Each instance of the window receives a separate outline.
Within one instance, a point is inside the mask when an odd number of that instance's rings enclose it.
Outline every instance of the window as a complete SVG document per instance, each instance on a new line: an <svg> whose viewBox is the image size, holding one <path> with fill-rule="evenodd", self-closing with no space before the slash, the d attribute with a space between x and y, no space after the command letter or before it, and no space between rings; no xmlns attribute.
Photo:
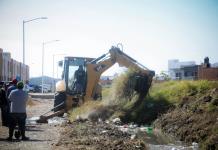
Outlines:
<svg viewBox="0 0 218 150"><path fill-rule="evenodd" d="M74 76L75 72L78 68L78 66L69 66L68 80L68 89L72 90L74 82Z"/></svg>

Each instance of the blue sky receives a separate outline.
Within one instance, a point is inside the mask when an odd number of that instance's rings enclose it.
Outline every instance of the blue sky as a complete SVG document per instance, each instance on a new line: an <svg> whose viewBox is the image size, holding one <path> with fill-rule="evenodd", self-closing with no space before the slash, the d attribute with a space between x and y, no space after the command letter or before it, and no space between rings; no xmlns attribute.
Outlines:
<svg viewBox="0 0 218 150"><path fill-rule="evenodd" d="M64 54L75 56L97 57L107 52L111 46L121 42L124 46L124 51L132 57L150 69L155 70L157 73L163 70L167 70L167 61L170 59L179 59L183 61L193 60L200 64L207 55L212 63L218 62L218 0L109 0L30 0L0 0L0 47L7 51L12 53L12 57L22 62L22 21L44 16L49 18L46 20L37 20L33 22L26 23L26 61L30 67L30 76L41 76L41 59L42 43L46 41L55 40L60 40L60 42L51 43L46 45L45 50L46 59L45 60L45 75L52 76L52 58L53 54ZM117 71L116 66L105 74L112 75ZM55 63L63 57L55 55ZM55 77L58 71L55 68Z"/></svg>

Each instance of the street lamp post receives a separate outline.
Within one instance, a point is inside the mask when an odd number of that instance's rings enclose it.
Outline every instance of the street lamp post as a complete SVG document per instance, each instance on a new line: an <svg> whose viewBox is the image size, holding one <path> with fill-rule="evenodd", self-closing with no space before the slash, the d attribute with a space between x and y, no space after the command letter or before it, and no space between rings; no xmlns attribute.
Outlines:
<svg viewBox="0 0 218 150"><path fill-rule="evenodd" d="M44 74L44 49L45 45L51 43L60 41L58 40L53 40L51 41L43 42L42 45L42 75L41 82L42 86L41 84L42 88L42 92L41 90L42 94L44 89L43 88L44 80L44 76L43 78Z"/></svg>
<svg viewBox="0 0 218 150"><path fill-rule="evenodd" d="M23 20L23 64L25 64L25 23L26 23L37 20L42 19L47 19L47 17L40 17L36 18L28 20Z"/></svg>

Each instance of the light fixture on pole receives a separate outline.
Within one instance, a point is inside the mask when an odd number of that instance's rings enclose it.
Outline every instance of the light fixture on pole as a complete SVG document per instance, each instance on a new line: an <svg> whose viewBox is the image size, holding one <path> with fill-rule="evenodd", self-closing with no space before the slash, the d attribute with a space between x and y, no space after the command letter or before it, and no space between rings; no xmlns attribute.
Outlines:
<svg viewBox="0 0 218 150"><path fill-rule="evenodd" d="M60 41L61 40L54 40L50 41L44 42L42 44L42 71L41 84L42 92L41 90L42 94L44 89L43 88L44 80L44 76L43 78L44 74L44 48L46 44L48 44Z"/></svg>
<svg viewBox="0 0 218 150"><path fill-rule="evenodd" d="M25 64L25 23L26 23L37 20L42 19L49 19L46 17L40 17L36 18L28 20L23 20L23 64Z"/></svg>

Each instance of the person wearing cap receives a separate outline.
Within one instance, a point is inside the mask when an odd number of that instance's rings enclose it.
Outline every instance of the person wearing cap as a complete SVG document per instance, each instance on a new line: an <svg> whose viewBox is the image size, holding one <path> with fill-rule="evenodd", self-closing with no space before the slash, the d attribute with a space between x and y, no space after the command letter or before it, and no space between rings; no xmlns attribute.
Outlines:
<svg viewBox="0 0 218 150"><path fill-rule="evenodd" d="M22 138L22 140L29 140L29 138L25 136L25 124L27 115L26 114L26 104L28 99L28 95L27 92L23 91L24 84L22 83L24 82L18 82L17 85L17 89L13 90L8 97L11 104L10 107L10 114L9 131L9 136L7 139L7 140L12 141L13 139L14 130L17 124L18 124L19 130L21 134Z"/></svg>
<svg viewBox="0 0 218 150"><path fill-rule="evenodd" d="M7 92L7 99L9 95L10 95L11 91L17 89L17 87L16 86L18 81L16 80L18 79L13 79L12 82L12 84L8 87Z"/></svg>

